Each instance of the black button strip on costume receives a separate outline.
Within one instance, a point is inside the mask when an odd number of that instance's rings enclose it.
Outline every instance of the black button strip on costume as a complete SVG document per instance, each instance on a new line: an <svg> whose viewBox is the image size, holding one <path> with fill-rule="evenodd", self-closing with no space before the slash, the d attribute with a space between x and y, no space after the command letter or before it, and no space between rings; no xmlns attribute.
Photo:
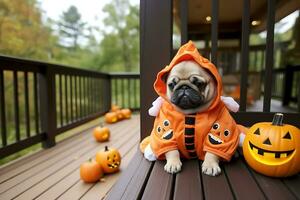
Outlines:
<svg viewBox="0 0 300 200"><path fill-rule="evenodd" d="M195 118L193 117L185 117L185 124L188 125L194 125L195 123Z"/></svg>
<svg viewBox="0 0 300 200"><path fill-rule="evenodd" d="M185 143L194 143L194 137L185 137Z"/></svg>
<svg viewBox="0 0 300 200"><path fill-rule="evenodd" d="M195 132L194 128L185 128L185 135L193 136L194 134L194 130Z"/></svg>
<svg viewBox="0 0 300 200"><path fill-rule="evenodd" d="M185 127L185 146L188 151L193 151L188 153L191 158L193 158L197 157L197 154L195 150L194 140L195 128L191 128ZM186 116L185 119L185 125L195 125L195 117L193 116Z"/></svg>

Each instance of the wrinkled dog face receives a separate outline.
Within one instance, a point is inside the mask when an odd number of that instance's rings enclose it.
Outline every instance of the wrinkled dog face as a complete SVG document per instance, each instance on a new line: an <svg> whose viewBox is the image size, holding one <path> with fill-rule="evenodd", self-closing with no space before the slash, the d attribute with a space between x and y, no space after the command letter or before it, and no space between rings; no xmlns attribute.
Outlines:
<svg viewBox="0 0 300 200"><path fill-rule="evenodd" d="M166 85L167 83L167 96L171 103L175 105L177 109L185 114L189 114L203 111L208 108L213 101L217 91L216 84L213 76L204 69L200 67L196 62L192 61L184 61L174 66L174 67L170 72L167 78Z"/></svg>

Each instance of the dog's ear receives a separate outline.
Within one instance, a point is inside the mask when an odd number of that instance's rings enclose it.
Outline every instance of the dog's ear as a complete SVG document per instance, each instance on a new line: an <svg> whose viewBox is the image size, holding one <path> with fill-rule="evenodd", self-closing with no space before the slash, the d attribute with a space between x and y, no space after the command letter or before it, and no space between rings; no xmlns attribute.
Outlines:
<svg viewBox="0 0 300 200"><path fill-rule="evenodd" d="M163 76L161 78L161 79L166 85L167 81L168 78L169 74L169 73L167 73L163 74Z"/></svg>

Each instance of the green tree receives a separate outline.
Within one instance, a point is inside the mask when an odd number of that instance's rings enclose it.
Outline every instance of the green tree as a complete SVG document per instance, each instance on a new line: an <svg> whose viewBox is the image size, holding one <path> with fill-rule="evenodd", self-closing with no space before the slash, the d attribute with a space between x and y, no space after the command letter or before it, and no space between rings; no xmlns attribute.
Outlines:
<svg viewBox="0 0 300 200"><path fill-rule="evenodd" d="M102 31L103 38L100 44L100 56L97 58L95 58L98 67L105 70L109 69L115 71L134 71L138 70L139 60L139 10L137 6L130 5L128 0L116 0L106 5L102 10L108 15L104 20L105 30Z"/></svg>
<svg viewBox="0 0 300 200"><path fill-rule="evenodd" d="M38 59L48 60L50 55L55 50L52 48L55 43L55 37L52 37L52 33L50 28L42 23L41 11L36 0L26 0L22 1L12 0L1 0L0 5L0 53L5 54L16 56ZM44 42L49 41L51 42Z"/></svg>
<svg viewBox="0 0 300 200"><path fill-rule="evenodd" d="M72 50L76 50L78 46L78 39L81 37L85 37L84 32L86 27L86 23L82 22L81 19L81 15L78 10L75 6L70 6L68 10L62 14L59 24L60 29L61 39L62 39L61 44L67 48L71 48Z"/></svg>

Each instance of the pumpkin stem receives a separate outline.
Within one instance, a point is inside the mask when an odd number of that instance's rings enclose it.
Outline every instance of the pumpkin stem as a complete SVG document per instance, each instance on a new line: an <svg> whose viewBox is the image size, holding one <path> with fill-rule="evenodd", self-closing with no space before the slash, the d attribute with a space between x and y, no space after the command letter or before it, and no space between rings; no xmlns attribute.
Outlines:
<svg viewBox="0 0 300 200"><path fill-rule="evenodd" d="M108 146L105 146L105 151L109 151L108 148Z"/></svg>
<svg viewBox="0 0 300 200"><path fill-rule="evenodd" d="M103 123L101 121L100 125L101 129L103 127Z"/></svg>
<svg viewBox="0 0 300 200"><path fill-rule="evenodd" d="M281 126L283 126L283 114L281 113L276 113L273 118L272 125Z"/></svg>

